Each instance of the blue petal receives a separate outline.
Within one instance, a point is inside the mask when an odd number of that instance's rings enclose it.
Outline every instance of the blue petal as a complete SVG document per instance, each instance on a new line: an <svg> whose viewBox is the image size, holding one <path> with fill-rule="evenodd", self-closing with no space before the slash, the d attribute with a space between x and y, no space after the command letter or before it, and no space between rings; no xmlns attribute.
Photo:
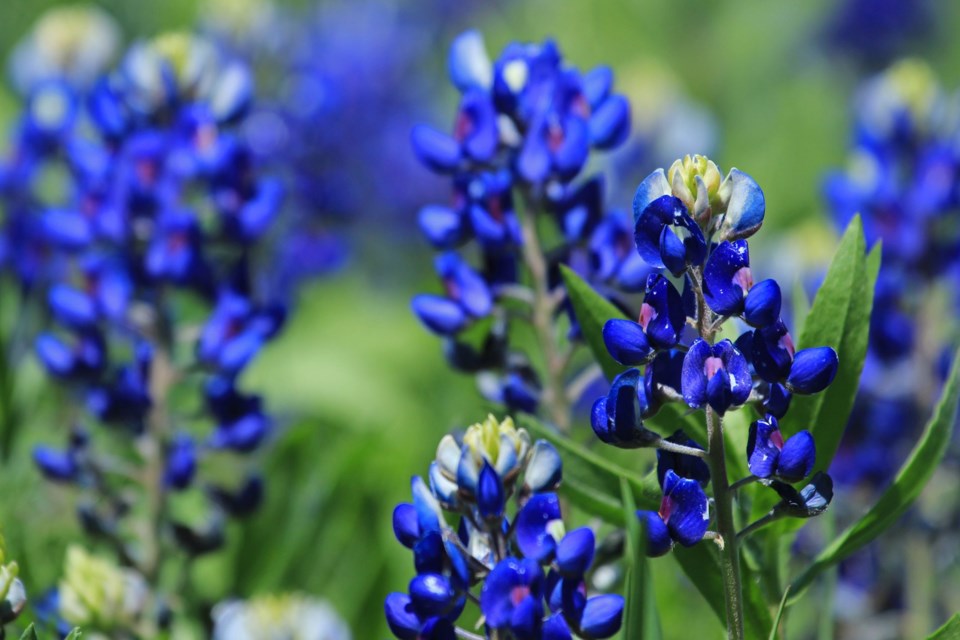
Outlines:
<svg viewBox="0 0 960 640"><path fill-rule="evenodd" d="M722 238L730 240L748 237L756 232L762 225L765 213L765 200L762 190L753 178L733 167L728 174L720 188L721 194L729 198L721 230Z"/></svg>
<svg viewBox="0 0 960 640"><path fill-rule="evenodd" d="M400 640L417 640L420 629L420 620L414 612L410 597L403 593L390 593L384 601L385 614L390 631Z"/></svg>
<svg viewBox="0 0 960 640"><path fill-rule="evenodd" d="M70 482L77 478L79 470L74 453L70 451L65 451L42 445L37 445L32 452L35 463L47 479L62 482Z"/></svg>
<svg viewBox="0 0 960 640"><path fill-rule="evenodd" d="M666 525L657 512L651 511L637 511L637 516L641 523L645 536L645 551L647 556L652 557L659 557L669 552L673 545L673 541Z"/></svg>
<svg viewBox="0 0 960 640"><path fill-rule="evenodd" d="M469 30L462 33L455 38L451 45L448 58L448 70L452 82L462 93L474 89L488 90L492 87L493 77L493 68L482 36L478 30Z"/></svg>
<svg viewBox="0 0 960 640"><path fill-rule="evenodd" d="M460 305L442 296L427 294L422 294L414 297L411 303L413 311L428 329L440 335L449 335L457 333L467 325L467 315Z"/></svg>
<svg viewBox="0 0 960 640"><path fill-rule="evenodd" d="M35 347L38 357L46 368L52 375L63 377L71 374L76 364L76 359L72 350L58 338L50 334L45 333L38 336L35 343Z"/></svg>
<svg viewBox="0 0 960 640"><path fill-rule="evenodd" d="M707 529L709 522L707 497L700 485L694 480L681 478L669 470L665 476L664 487L664 495L661 513L666 505L668 514L665 519L672 538L684 546L692 546L701 540Z"/></svg>
<svg viewBox="0 0 960 640"><path fill-rule="evenodd" d="M707 401L710 407L714 409L718 414L724 414L733 402L733 396L731 386L731 378L726 370L721 370L708 380L707 385Z"/></svg>
<svg viewBox="0 0 960 640"><path fill-rule="evenodd" d="M749 429L747 449L748 467L753 475L763 479L771 477L776 471L781 451L782 439L777 422L774 418L769 417L765 420L759 420L752 423Z"/></svg>
<svg viewBox="0 0 960 640"><path fill-rule="evenodd" d="M673 347L678 341L685 325L686 319L680 294L669 280L659 274L651 274L648 278L646 286L646 294L644 300L645 310L653 311L652 316L648 318L645 332L650 344L659 349L667 349Z"/></svg>
<svg viewBox="0 0 960 640"><path fill-rule="evenodd" d="M752 331L749 343L750 358L759 377L771 383L782 382L790 373L794 355L792 338L783 322L779 320L777 323Z"/></svg>
<svg viewBox="0 0 960 640"><path fill-rule="evenodd" d="M653 353L643 329L638 323L623 319L611 319L606 322L603 328L602 334L605 345L612 358L621 364L628 366L633 366L645 363Z"/></svg>
<svg viewBox="0 0 960 640"><path fill-rule="evenodd" d="M689 455L677 453L658 448L656 452L657 460L657 474L659 483L662 488L667 470L672 470L679 476L696 480L704 487L710 482L710 472L707 463L701 458ZM692 439L688 437L682 429L678 430L665 440L672 443L703 450L701 446Z"/></svg>
<svg viewBox="0 0 960 640"><path fill-rule="evenodd" d="M722 242L714 249L705 266L703 292L707 303L713 311L723 316L738 316L743 310L745 292L737 278L738 273L748 274L749 266L749 249L745 239L734 242Z"/></svg>
<svg viewBox="0 0 960 640"><path fill-rule="evenodd" d="M408 548L412 548L420 536L419 528L417 522L417 513L416 509L412 504L406 503L401 503L394 509L392 521L394 533L399 542Z"/></svg>
<svg viewBox="0 0 960 640"><path fill-rule="evenodd" d="M649 205L658 199L664 196L668 196L672 194L671 187L662 168L656 170L647 176L640 184L635 193L632 206L635 225L639 221L642 215ZM659 230L656 235L659 237ZM640 256L644 256L643 251Z"/></svg>
<svg viewBox="0 0 960 640"><path fill-rule="evenodd" d="M520 600L514 608L509 625L513 636L519 640L540 640L540 629L542 625L543 611L543 604L541 598L529 595Z"/></svg>
<svg viewBox="0 0 960 640"><path fill-rule="evenodd" d="M811 394L822 391L833 381L839 365L837 353L831 347L814 347L797 352L786 381L786 387L794 393Z"/></svg>
<svg viewBox="0 0 960 640"><path fill-rule="evenodd" d="M519 587L528 587L533 592L542 580L542 571L536 563L526 559L522 560L510 557L499 562L486 578L480 596L480 607L490 627L496 629L507 627L511 621L515 606L513 599L515 590Z"/></svg>
<svg viewBox="0 0 960 640"><path fill-rule="evenodd" d="M750 291L746 298L744 305L744 319L751 325L755 327L767 326L775 323L780 316L781 308L781 289L774 279L767 279L756 284Z"/></svg>
<svg viewBox="0 0 960 640"><path fill-rule="evenodd" d="M423 574L415 577L409 584L409 592L414 611L419 617L424 618L444 615L453 605L456 599L456 594L449 582L444 576L436 574Z"/></svg>
<svg viewBox="0 0 960 640"><path fill-rule="evenodd" d="M624 601L622 596L614 594L605 594L589 598L586 603L579 624L580 635L589 640L608 638L617 633L621 626Z"/></svg>
<svg viewBox="0 0 960 640"><path fill-rule="evenodd" d="M556 553L556 562L562 576L581 579L593 562L595 547L595 536L593 530L588 527L581 527L566 534L558 545Z"/></svg>
<svg viewBox="0 0 960 640"><path fill-rule="evenodd" d="M411 479L411 491L413 498L413 503L416 510L418 527L421 535L431 531L439 531L442 520L442 514L440 506L425 482L421 477L417 476Z"/></svg>
<svg viewBox="0 0 960 640"><path fill-rule="evenodd" d="M642 408L640 404L641 385L643 381L645 391L645 377L642 381L639 369L629 369L614 378L606 400L605 412L611 424L610 435L610 444L626 448L632 448L649 446L659 439L658 435L643 427L641 419Z"/></svg>
<svg viewBox="0 0 960 640"><path fill-rule="evenodd" d="M534 494L517 514L515 523L517 545L525 557L541 562L550 561L558 543L548 530L548 525L553 521L561 519L560 505L556 494L552 493Z"/></svg>
<svg viewBox="0 0 960 640"><path fill-rule="evenodd" d="M505 497L503 485L498 474L485 459L480 473L476 491L478 509L482 518L499 520L503 512Z"/></svg>
<svg viewBox="0 0 960 640"><path fill-rule="evenodd" d="M428 474L430 487L436 497L443 507L452 508L457 505L458 489L458 485L453 481L446 477L437 461L433 461L430 465Z"/></svg>
<svg viewBox="0 0 960 640"><path fill-rule="evenodd" d="M724 368L728 375L731 389L731 402L735 405L741 405L747 401L752 390L753 382L748 362L741 352L726 338L715 345L714 352L719 354L724 364Z"/></svg>
<svg viewBox="0 0 960 640"><path fill-rule="evenodd" d="M814 438L808 430L802 430L790 437L784 444L780 457L777 475L787 482L798 482L804 478L812 471L816 458L816 454Z"/></svg>
<svg viewBox="0 0 960 640"><path fill-rule="evenodd" d="M527 491L535 493L554 490L562 479L562 461L559 454L552 444L544 440L537 440L533 446L524 474L524 485Z"/></svg>
<svg viewBox="0 0 960 640"><path fill-rule="evenodd" d="M614 95L603 101L591 116L589 123L590 137L594 146L601 149L611 149L623 143L630 131L630 113L629 104L624 96Z"/></svg>
<svg viewBox="0 0 960 640"><path fill-rule="evenodd" d="M570 115L564 122L563 141L554 153L554 164L562 180L570 180L580 171L586 162L589 153L590 137L589 125L583 119Z"/></svg>
<svg viewBox="0 0 960 640"><path fill-rule="evenodd" d="M545 622L542 629L542 640L572 640L572 636L569 628L562 614L558 612L550 616Z"/></svg>
<svg viewBox="0 0 960 640"><path fill-rule="evenodd" d="M651 267L660 268L664 266L661 255L661 240L665 227L672 223L677 212L684 210L683 203L678 199L670 195L664 195L653 200L638 214L636 208L637 201L635 197L635 221L634 233L637 252ZM637 198L641 195L639 188Z"/></svg>
<svg viewBox="0 0 960 640"><path fill-rule="evenodd" d="M448 207L437 205L428 205L420 210L418 217L419 227L431 244L435 247L441 249L449 249L462 242L465 236L463 221L463 216L458 212Z"/></svg>
<svg viewBox="0 0 960 640"><path fill-rule="evenodd" d="M425 125L419 125L414 127L411 133L411 141L415 154L426 166L437 172L448 172L453 170L459 165L461 158L460 146L455 139Z"/></svg>
<svg viewBox="0 0 960 640"><path fill-rule="evenodd" d="M95 324L97 319L97 312L93 298L86 293L66 284L56 284L48 291L48 303L53 313L58 320L67 326L75 328L86 328Z"/></svg>
<svg viewBox="0 0 960 640"><path fill-rule="evenodd" d="M585 73L582 78L582 89L584 96L591 108L595 108L601 104L609 95L613 84L613 73L609 66L598 66Z"/></svg>
<svg viewBox="0 0 960 640"><path fill-rule="evenodd" d="M661 263L675 276L680 276L686 271L687 265L687 248L670 226L664 226L661 233L659 249Z"/></svg>
<svg viewBox="0 0 960 640"><path fill-rule="evenodd" d="M705 340L697 339L692 344L684 358L681 377L682 383L682 393L685 401L691 408L701 408L707 403L707 379L705 371L706 359L714 354L711 347Z"/></svg>
<svg viewBox="0 0 960 640"><path fill-rule="evenodd" d="M770 414L778 418L782 418L788 410L793 395L782 385L778 383L770 383L768 392L763 402L763 407L766 413Z"/></svg>

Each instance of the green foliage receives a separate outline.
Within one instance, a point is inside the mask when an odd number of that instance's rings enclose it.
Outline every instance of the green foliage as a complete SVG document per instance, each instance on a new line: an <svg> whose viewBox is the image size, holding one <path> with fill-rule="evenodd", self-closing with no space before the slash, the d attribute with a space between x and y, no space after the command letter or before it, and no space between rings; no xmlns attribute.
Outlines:
<svg viewBox="0 0 960 640"><path fill-rule="evenodd" d="M36 631L34 624L30 624L21 636L20 640L39 640Z"/></svg>
<svg viewBox="0 0 960 640"><path fill-rule="evenodd" d="M770 630L768 640L777 640L778 636L778 632L783 613L784 612L790 591L790 587L788 586L783 595L778 606L777 611Z"/></svg>
<svg viewBox="0 0 960 640"><path fill-rule="evenodd" d="M925 486L947 451L960 402L960 351L958 351L938 404L919 441L891 484L867 513L844 531L825 549L814 560L792 583L793 598L799 597L802 593L820 573L844 559L874 539L893 524L914 501Z"/></svg>
<svg viewBox="0 0 960 640"><path fill-rule="evenodd" d="M927 640L960 640L960 612L952 616L945 624L927 638Z"/></svg>
<svg viewBox="0 0 960 640"><path fill-rule="evenodd" d="M625 563L627 568L626 579L624 620L622 630L623 638L631 640L656 640L662 637L660 626L652 590L652 586L645 551L645 543L646 537L639 520L636 516L636 506L628 480L621 478L621 493L624 511L623 515L626 525Z"/></svg>
<svg viewBox="0 0 960 640"><path fill-rule="evenodd" d="M625 319L626 317L621 311L584 281L574 272L564 265L560 266L561 271L578 323L595 360L601 367L609 381L624 370L623 366L615 361L608 353L602 337L603 326L610 319Z"/></svg>

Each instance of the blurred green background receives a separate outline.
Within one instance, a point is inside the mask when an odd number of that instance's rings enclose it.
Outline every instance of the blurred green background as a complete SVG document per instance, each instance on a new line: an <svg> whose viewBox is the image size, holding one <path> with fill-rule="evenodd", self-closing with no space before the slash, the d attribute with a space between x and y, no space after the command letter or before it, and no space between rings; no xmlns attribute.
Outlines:
<svg viewBox="0 0 960 640"><path fill-rule="evenodd" d="M440 436L482 418L488 410L469 378L448 371L437 340L420 327L408 309L413 293L434 289L430 251L412 235L394 242L386 231L413 223L416 210L398 210L390 222L367 219L350 230L354 252L346 268L306 289L290 326L246 375L246 386L264 389L269 408L283 417L283 426L261 458L268 481L266 506L247 525L231 524L228 549L194 565L199 597L212 602L225 596L299 590L329 598L351 624L357 639L388 637L381 603L386 593L405 589L412 572L411 554L394 540L390 524L393 505L409 499L409 476L425 473ZM527 0L469 4L435 34L435 59L423 61L422 73L443 76L447 43L457 32L470 26L482 29L492 52L512 40L557 39L567 59L583 69L601 63L612 65L620 89L639 102L652 88L640 80L653 68L716 116L720 146L714 158L724 170L733 164L751 173L764 188L769 212L757 249L778 270L771 257L775 250L809 265L820 263L834 251L834 232L823 216L819 188L824 169L843 164L848 137L850 99L863 71L847 59L824 52L817 35L834 3L826 1L780 2L687 0L633 1ZM29 450L35 443L57 441L66 426L59 393L45 385L33 364L18 376L18 399L28 408L26 433L0 475L0 522L11 557L18 558L28 585L54 585L67 541L81 536L73 514L73 493L44 483L30 462ZM720 626L668 558L656 563L655 583L662 618L684 620L686 637L719 637ZM116 0L98 3L119 21L128 37L193 26L200 8L194 0L166 0L154 3ZM960 40L950 37L960 25L960 2L939 2L936 29L911 52L928 60L948 88L960 81ZM58 3L47 0L5 0L0 11L0 53L4 57L41 12ZM0 91L0 120L9 128L18 107L13 94ZM437 97L437 113L450 115L455 97L452 87Z"/></svg>

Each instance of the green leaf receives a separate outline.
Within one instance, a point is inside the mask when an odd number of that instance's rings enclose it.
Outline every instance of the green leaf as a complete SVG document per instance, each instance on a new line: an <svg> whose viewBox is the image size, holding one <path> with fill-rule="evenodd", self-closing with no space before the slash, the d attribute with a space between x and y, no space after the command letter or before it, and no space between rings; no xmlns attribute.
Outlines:
<svg viewBox="0 0 960 640"><path fill-rule="evenodd" d="M39 640L35 629L35 625L31 623L26 629L21 636L19 640Z"/></svg>
<svg viewBox="0 0 960 640"><path fill-rule="evenodd" d="M655 640L662 637L661 631L653 594L651 580L645 550L645 534L639 520L635 515L636 507L630 485L625 479L621 479L621 493L624 509L624 517L626 524L626 532L625 563L627 567L623 637L632 640Z"/></svg>
<svg viewBox="0 0 960 640"><path fill-rule="evenodd" d="M791 327L797 335L802 335L805 321L809 313L811 304L803 285L803 280L799 274L794 281L791 297L793 312L793 324Z"/></svg>
<svg viewBox="0 0 960 640"><path fill-rule="evenodd" d="M790 591L790 587L788 586L783 595L780 601L777 612L770 630L768 640L776 640L778 636L778 630Z"/></svg>
<svg viewBox="0 0 960 640"><path fill-rule="evenodd" d="M794 396L790 410L780 425L786 436L804 429L809 429L815 438L817 458L813 472L827 469L836 452L852 407L866 355L870 315L872 308L874 287L880 264L880 247L876 247L867 259L861 219L855 215L844 235L823 283L817 293L800 335L798 349L820 346L833 346L839 355L839 367L835 380L824 392L810 396Z"/></svg>
<svg viewBox="0 0 960 640"><path fill-rule="evenodd" d="M626 317L619 309L597 292L574 272L564 265L560 265L561 273L574 310L574 314L589 347L608 380L611 380L626 368L622 365L616 362L608 353L602 337L603 325L611 318L625 319Z"/></svg>
<svg viewBox="0 0 960 640"><path fill-rule="evenodd" d="M793 599L797 598L813 581L820 573L844 559L874 539L893 524L916 499L941 461L947 450L957 415L960 398L960 350L954 359L949 376L937 406L920 439L892 483L868 512L836 538L832 544L820 553L810 566L792 582Z"/></svg>
<svg viewBox="0 0 960 640"><path fill-rule="evenodd" d="M535 437L546 440L555 446L563 459L563 480L559 492L569 498L573 504L587 512L618 526L624 526L621 482L626 481L631 490L634 501L640 508L655 510L659 508L661 493L655 474L643 478L607 460L570 439L544 426L531 416L520 415L517 422Z"/></svg>
<svg viewBox="0 0 960 640"><path fill-rule="evenodd" d="M68 635L64 640L80 640L83 634L80 628L74 628Z"/></svg>
<svg viewBox="0 0 960 640"><path fill-rule="evenodd" d="M927 640L960 640L960 612L952 616L945 624L927 638Z"/></svg>

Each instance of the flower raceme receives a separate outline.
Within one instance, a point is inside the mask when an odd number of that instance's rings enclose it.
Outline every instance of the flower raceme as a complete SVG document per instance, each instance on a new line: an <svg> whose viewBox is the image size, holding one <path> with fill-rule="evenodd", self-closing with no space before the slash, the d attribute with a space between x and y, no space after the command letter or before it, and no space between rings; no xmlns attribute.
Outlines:
<svg viewBox="0 0 960 640"><path fill-rule="evenodd" d="M565 533L558 495L554 493L562 478L562 464L558 452L546 441L531 442L526 430L516 428L509 417L501 422L492 417L470 427L460 437L444 436L430 467L429 484L417 476L412 481L413 502L397 505L393 515L394 531L399 542L413 551L417 576L410 582L407 593L390 593L385 602L385 614L392 633L401 640L427 638L447 640L458 637L456 624L469 598L477 602L484 617L486 637L512 637L539 640L571 640L574 636L587 639L611 637L619 630L624 602L618 594L587 595L586 577L594 561L595 537L591 528L580 528ZM460 516L456 529L451 526L443 512ZM511 517L507 503L514 500L517 510Z"/></svg>
<svg viewBox="0 0 960 640"><path fill-rule="evenodd" d="M762 190L748 174L733 168L724 178L714 162L697 155L676 161L668 171L656 170L639 185L634 200L636 253L659 272L648 276L646 293L635 320L611 319L601 333L612 359L630 368L615 377L606 396L595 400L590 423L601 441L623 448L657 447L658 475L664 495L659 512L638 512L646 532L648 555L664 555L677 543L693 545L707 534L710 517L706 489L711 473L703 460L714 454L680 432L664 439L643 424L667 403L678 402L707 413L709 434L721 429L724 414L751 406L767 417L752 423L746 455L751 476L781 493L783 505L777 515L799 515L804 501L790 484L802 481L812 472L816 447L809 431L801 431L785 439L776 422L788 411L792 395L819 393L831 383L838 369L837 353L829 346L797 350L781 315L781 290L775 280L754 281L747 240L762 226L765 204ZM723 509L717 511L717 531L709 534L720 543L731 544L732 522L722 522ZM747 329L736 340L716 338L723 327L735 321ZM833 492L816 490L817 483L825 488L829 478L814 482L808 494L821 496L824 509ZM812 516L823 508L804 511Z"/></svg>

